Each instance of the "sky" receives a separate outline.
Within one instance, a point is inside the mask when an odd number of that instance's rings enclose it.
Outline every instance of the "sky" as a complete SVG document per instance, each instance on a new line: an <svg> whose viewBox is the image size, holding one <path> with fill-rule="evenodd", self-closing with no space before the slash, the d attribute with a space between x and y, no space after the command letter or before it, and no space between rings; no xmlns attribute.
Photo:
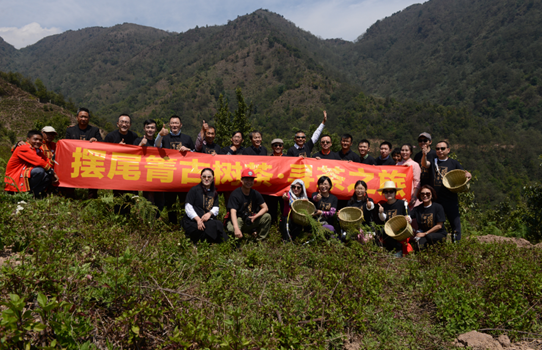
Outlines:
<svg viewBox="0 0 542 350"><path fill-rule="evenodd" d="M299 27L325 39L336 38L352 41L362 34L375 22L416 3L425 2L410 0L262 0L258 1L240 0L161 0L146 1L142 0L47 0L0 0L0 37L18 49L32 44L47 36L94 26L108 27L127 22L175 32L183 32L198 26L226 24L228 21L262 8L282 15Z"/></svg>

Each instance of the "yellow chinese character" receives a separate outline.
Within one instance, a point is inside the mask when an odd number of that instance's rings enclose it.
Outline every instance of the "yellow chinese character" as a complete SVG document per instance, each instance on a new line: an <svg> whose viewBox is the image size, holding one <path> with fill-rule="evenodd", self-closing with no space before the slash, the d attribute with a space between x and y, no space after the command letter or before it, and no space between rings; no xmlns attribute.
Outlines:
<svg viewBox="0 0 542 350"><path fill-rule="evenodd" d="M287 180L288 182L292 182L296 179L301 179L304 183L306 188L310 188L310 183L316 181L312 178L313 174L313 170L312 165L300 164L290 164L291 169L290 176Z"/></svg>
<svg viewBox="0 0 542 350"><path fill-rule="evenodd" d="M214 165L215 179L215 183L216 185L228 183L233 186L239 186L242 170L243 168L240 162L235 162L235 164L217 161L216 160Z"/></svg>
<svg viewBox="0 0 542 350"><path fill-rule="evenodd" d="M272 165L268 165L267 163L259 163L257 164L253 163L249 163L247 168L254 170L255 173L257 177L255 178L255 182L254 186L258 186L262 184L262 183L267 187L271 186L270 180L271 180L273 174L265 171L272 169Z"/></svg>
<svg viewBox="0 0 542 350"><path fill-rule="evenodd" d="M405 182L406 178L406 174L402 173L398 173L397 170L393 170L390 174L387 170L383 170L378 174L380 178L380 184L379 188L383 186L385 181L393 181L398 188L403 188L403 190L406 186ZM397 192L400 196L404 197L406 193L402 190L401 190Z"/></svg>
<svg viewBox="0 0 542 350"><path fill-rule="evenodd" d="M202 169L205 168L210 167L210 163L199 163L198 158L194 158L190 161L181 161L178 163L182 166L189 166L189 168L182 168L182 173L181 184L197 183L201 183L200 174Z"/></svg>
<svg viewBox="0 0 542 350"><path fill-rule="evenodd" d="M152 155L145 158L146 163L145 167L147 170L147 176L146 181L151 183L154 179L159 180L163 183L169 183L173 182L174 172L177 168L176 167L176 159L168 159L168 160Z"/></svg>
<svg viewBox="0 0 542 350"><path fill-rule="evenodd" d="M348 175L356 177L355 181L360 180L364 181L368 184L374 177L374 173L366 173L364 168L360 168L359 167L357 172L350 171ZM348 186L348 191L351 192L354 190L355 182ZM370 194L374 194L376 193L376 189L369 189L366 191Z"/></svg>
<svg viewBox="0 0 542 350"><path fill-rule="evenodd" d="M136 155L124 153L113 152L111 159L111 164L109 172L107 176L111 179L117 175L121 175L124 180L129 180L136 181L140 179L141 173L139 166L141 159L141 155Z"/></svg>
<svg viewBox="0 0 542 350"><path fill-rule="evenodd" d="M75 152L71 155L74 157L74 162L71 163L73 171L70 176L73 178L80 176L84 178L97 178L101 179L104 177L105 169L104 163L106 156L106 151L93 150L89 149L81 149L81 147L77 147Z"/></svg>
<svg viewBox="0 0 542 350"><path fill-rule="evenodd" d="M329 167L324 165L325 166L319 167L316 169L322 172L322 173L318 175L318 179L319 178L323 176L328 176L332 181L334 189L335 188L337 188L342 191L346 188L341 184L344 182L345 178L341 176L340 177L340 173L344 173L345 169L341 168L338 166L333 167Z"/></svg>

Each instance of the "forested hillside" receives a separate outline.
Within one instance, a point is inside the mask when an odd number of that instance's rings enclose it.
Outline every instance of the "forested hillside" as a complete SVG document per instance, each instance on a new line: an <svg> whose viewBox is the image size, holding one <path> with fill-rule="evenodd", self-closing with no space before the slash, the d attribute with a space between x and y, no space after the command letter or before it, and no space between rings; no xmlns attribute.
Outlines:
<svg viewBox="0 0 542 350"><path fill-rule="evenodd" d="M18 71L39 79L49 88L92 110L95 114L113 123L120 112L129 112L134 118L134 129L141 131L143 120L149 117L166 120L172 114L182 115L185 133L196 134L202 119L213 122L219 95L223 94L235 106L235 88L240 87L247 102L253 104L252 125L264 131L264 143L275 137L289 138L293 128L308 128L322 120L322 110L327 110L330 116L327 131L338 134L350 131L356 140L366 137L377 143L385 139L396 145L414 141L421 131L430 131L436 139L448 139L464 166L478 175L479 182L473 188L482 204L494 204L512 196L512 201L518 200L524 183L542 178L537 156L542 152L540 119L539 54L539 4L507 1L448 2L433 0L422 5L416 5L376 23L355 43L338 40L322 40L296 26L279 15L263 10L239 17L226 25L196 28L179 34L128 24L107 28L88 28L52 36L19 51L5 47L11 58L0 59L0 70Z"/></svg>
<svg viewBox="0 0 542 350"><path fill-rule="evenodd" d="M353 64L356 76L364 91L402 99L406 98L443 104L463 106L475 113L494 120L508 130L542 130L542 39L542 2L532 0L494 0L482 1L460 0L433 0L420 5L413 5L401 12L374 24L358 40L345 58L345 67Z"/></svg>

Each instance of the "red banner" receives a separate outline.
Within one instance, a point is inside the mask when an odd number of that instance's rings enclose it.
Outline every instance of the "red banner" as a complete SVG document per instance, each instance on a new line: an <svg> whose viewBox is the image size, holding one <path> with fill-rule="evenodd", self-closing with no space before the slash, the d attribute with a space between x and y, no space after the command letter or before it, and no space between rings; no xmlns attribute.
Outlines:
<svg viewBox="0 0 542 350"><path fill-rule="evenodd" d="M333 182L332 193L340 199L349 199L353 194L355 182L360 179L368 183L368 193L375 201L383 199L377 191L386 181L394 181L396 186L404 189L398 192L398 197L411 199L413 172L410 166L373 166L352 162L329 160L317 160L312 158L290 157L212 155L193 152L181 153L175 150L147 147L75 140L60 140L57 145L55 170L60 178L60 186L64 187L169 192L186 192L200 181L200 173L203 168L210 167L215 171L215 181L218 191L231 191L240 186L240 176L244 168L253 169L257 175L254 188L263 194L281 195L288 190L291 183L296 179L304 180L309 195L316 190L316 184L319 177L328 176Z"/></svg>

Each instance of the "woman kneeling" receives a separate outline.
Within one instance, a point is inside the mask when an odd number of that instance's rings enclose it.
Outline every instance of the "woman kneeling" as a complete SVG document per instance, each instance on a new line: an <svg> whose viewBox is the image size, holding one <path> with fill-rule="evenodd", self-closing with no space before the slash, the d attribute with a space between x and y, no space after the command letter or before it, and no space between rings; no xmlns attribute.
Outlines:
<svg viewBox="0 0 542 350"><path fill-rule="evenodd" d="M418 229L414 240L417 241L418 250L446 239L447 234L444 225L446 218L444 210L440 204L433 202L436 198L435 190L430 185L425 185L420 188L420 190L417 197L423 202L412 210L412 214L418 224ZM416 244L413 244L414 248L416 248Z"/></svg>
<svg viewBox="0 0 542 350"><path fill-rule="evenodd" d="M223 224L217 218L219 211L218 195L214 183L214 174L213 170L209 168L204 168L201 173L201 183L191 188L187 195L185 205L185 211L186 215L183 219L183 226L187 235L194 243L204 240L210 243L220 243L227 240L228 236L224 233Z"/></svg>

